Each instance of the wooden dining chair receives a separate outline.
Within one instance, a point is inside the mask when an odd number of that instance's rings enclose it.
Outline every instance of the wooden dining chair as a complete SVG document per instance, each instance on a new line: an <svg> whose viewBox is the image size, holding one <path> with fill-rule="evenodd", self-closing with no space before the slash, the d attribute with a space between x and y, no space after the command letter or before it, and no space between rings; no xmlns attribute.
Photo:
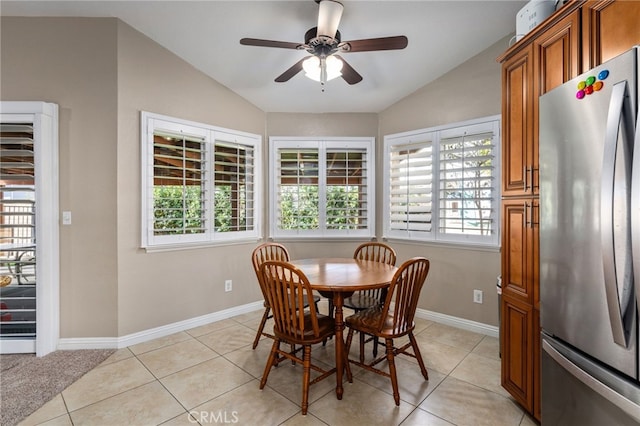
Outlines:
<svg viewBox="0 0 640 426"><path fill-rule="evenodd" d="M346 353L349 353L354 331L375 336L385 341L386 353L366 364L358 360L349 359L348 362L391 379L395 404L399 405L400 401L395 362L395 355L403 354L417 359L423 377L428 381L428 374L413 333L415 327L414 318L421 290L429 271L430 261L421 257L415 257L403 263L394 275L388 290L383 307L379 306L360 311L346 318L345 323L349 329L346 345ZM405 336L409 336L409 342L399 348L394 346L394 339ZM374 366L386 359L388 363L388 372ZM413 353L406 351L411 347Z"/></svg>
<svg viewBox="0 0 640 426"><path fill-rule="evenodd" d="M262 276L260 270L262 264L267 261L272 260L289 261L290 257L288 251L284 245L278 243L268 242L262 244L255 248L252 254L252 261L259 285L264 298L264 312L253 343L253 350L258 346L261 336L265 336L271 338L275 336L264 331L265 324L271 317L271 308L268 302L262 281ZM313 299L317 310L317 304L320 300L320 296L314 295ZM307 309L307 304L302 307Z"/></svg>
<svg viewBox="0 0 640 426"><path fill-rule="evenodd" d="M369 260L383 263L395 266L396 262L396 253L394 249L386 244L378 242L366 242L357 247L353 255L354 259ZM387 291L386 287L381 289L365 290L356 292L351 296L344 300L344 307L349 308L357 312L377 306L381 306L384 302ZM373 356L376 357L378 353L378 340L375 336L367 339L364 333L360 333L360 362L364 362L364 347L367 342L373 341Z"/></svg>
<svg viewBox="0 0 640 426"><path fill-rule="evenodd" d="M311 362L311 345L324 341L335 333L335 323L332 317L319 314L313 300L312 291L308 280L304 273L289 263L280 261L265 261L261 268L262 279L267 299L272 310L274 322L274 341L260 384L260 389L264 388L272 367L277 363L279 358L286 358L303 366L302 400L301 405L303 415L307 414L309 387L336 372L336 368L324 369ZM290 352L280 349L281 342L303 346L302 358L296 356L296 352ZM311 369L321 374L311 380ZM309 305L308 311L297 308L304 304Z"/></svg>

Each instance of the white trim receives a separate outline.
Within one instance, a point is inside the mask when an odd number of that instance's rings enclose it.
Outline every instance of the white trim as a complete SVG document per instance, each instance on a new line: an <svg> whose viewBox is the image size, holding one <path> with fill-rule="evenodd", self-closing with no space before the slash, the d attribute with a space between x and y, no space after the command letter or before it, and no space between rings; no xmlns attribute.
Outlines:
<svg viewBox="0 0 640 426"><path fill-rule="evenodd" d="M382 238L403 241L416 241L428 243L444 244L477 245L499 249L500 245L500 189L501 133L501 115L491 116L400 133L385 135L383 139L383 221ZM460 136L467 131L480 132L492 132L494 137L493 152L495 163L493 178L494 183L491 215L494 222L494 232L490 235L484 235L448 233L440 231L440 215L442 198L440 198L440 150L441 140L445 137ZM431 157L432 161L431 200L431 227L429 231L405 230L391 229L390 188L391 177L390 158L393 148L418 145L429 143L432 150Z"/></svg>
<svg viewBox="0 0 640 426"><path fill-rule="evenodd" d="M268 192L270 201L268 209L269 231L268 239L289 239L293 241L308 239L330 238L345 239L370 239L375 237L376 215L376 172L375 137L304 137L270 136L269 141L268 164ZM326 218L326 202L321 202L326 199L326 187L327 175L326 157L327 151L343 149L347 150L365 150L366 172L362 179L366 182L367 227L363 229L328 230L321 219L319 229L307 230L298 229L286 230L278 228L279 211L278 198L278 193L280 173L279 168L279 151L289 149L307 149L318 150L318 197L320 201L318 205L320 219Z"/></svg>
<svg viewBox="0 0 640 426"><path fill-rule="evenodd" d="M88 349L123 348L155 339L167 336L178 332L187 330L219 321L243 314L259 310L264 308L263 301L255 302L235 307L193 318L127 335L121 337L87 338L63 338L59 340L58 349L63 350Z"/></svg>
<svg viewBox="0 0 640 426"><path fill-rule="evenodd" d="M147 252L176 250L241 243L262 237L262 190L262 136L241 131L224 128L144 111L140 111L141 173L141 236L140 245ZM201 234L182 234L159 236L154 235L153 226L153 188L154 162L153 141L155 132L179 135L183 135L197 139L203 144L205 175L205 183L208 195L205 199L206 231ZM219 142L249 147L253 150L252 174L253 196L251 202L253 214L252 221L253 229L246 231L215 232L213 223L210 219L213 209L214 177L213 164L214 147Z"/></svg>
<svg viewBox="0 0 640 426"><path fill-rule="evenodd" d="M264 308L262 300L190 319L119 337L89 338L63 338L59 340L58 349L63 350L92 349L119 349L166 336L233 317L239 315L260 310ZM416 317L474 332L498 338L498 327L434 312L422 309L416 309Z"/></svg>
<svg viewBox="0 0 640 426"><path fill-rule="evenodd" d="M489 336L495 337L499 337L499 329L498 327L474 321L439 313L418 308L416 311L416 317L462 329Z"/></svg>
<svg viewBox="0 0 640 426"><path fill-rule="evenodd" d="M36 178L35 184L38 207L36 218L36 255L38 272L36 288L36 335L35 350L36 356L43 356L55 350L59 340L60 307L59 296L60 277L59 240L59 169L58 104L42 102L8 102L0 102L0 121L31 122L34 126ZM30 344L22 345L14 341L10 351L25 351L25 348L31 348ZM25 352L35 352L32 348Z"/></svg>

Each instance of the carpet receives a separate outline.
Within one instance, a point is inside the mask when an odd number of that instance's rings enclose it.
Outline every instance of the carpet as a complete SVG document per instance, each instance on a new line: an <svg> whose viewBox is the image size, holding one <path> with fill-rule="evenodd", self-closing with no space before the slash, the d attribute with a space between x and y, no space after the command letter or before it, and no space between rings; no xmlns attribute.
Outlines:
<svg viewBox="0 0 640 426"><path fill-rule="evenodd" d="M22 354L0 355L0 424L4 426L16 425L89 371L98 365L116 351L108 348L107 350L66 350L56 351L39 358L32 354Z"/></svg>

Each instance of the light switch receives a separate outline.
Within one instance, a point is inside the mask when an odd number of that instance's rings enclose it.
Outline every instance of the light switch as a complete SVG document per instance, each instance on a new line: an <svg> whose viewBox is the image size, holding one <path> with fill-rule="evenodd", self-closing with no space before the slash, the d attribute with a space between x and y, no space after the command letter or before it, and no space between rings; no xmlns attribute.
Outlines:
<svg viewBox="0 0 640 426"><path fill-rule="evenodd" d="M71 225L72 221L72 218L71 211L63 211L62 214L62 224L65 225Z"/></svg>

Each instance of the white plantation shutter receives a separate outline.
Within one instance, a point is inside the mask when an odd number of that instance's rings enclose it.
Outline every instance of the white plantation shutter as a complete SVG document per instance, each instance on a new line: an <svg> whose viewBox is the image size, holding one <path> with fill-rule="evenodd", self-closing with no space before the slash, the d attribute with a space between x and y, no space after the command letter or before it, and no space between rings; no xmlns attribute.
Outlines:
<svg viewBox="0 0 640 426"><path fill-rule="evenodd" d="M432 186L433 182L432 157L433 143L429 140L423 142L392 146L389 154L390 158L389 207L390 212L389 223L389 229L395 231L427 233L431 231L432 215Z"/></svg>
<svg viewBox="0 0 640 426"><path fill-rule="evenodd" d="M367 194L368 190L367 181L367 154L365 149L328 149L326 157L326 215L327 229L366 229L368 225Z"/></svg>
<svg viewBox="0 0 640 426"><path fill-rule="evenodd" d="M143 192L142 221L142 246L149 250L160 250L173 247L206 245L218 242L252 240L259 237L259 218L260 186L254 183L259 172L260 158L260 136L228 130L189 121L142 112L142 188Z"/></svg>
<svg viewBox="0 0 640 426"><path fill-rule="evenodd" d="M375 190L373 186L373 138L327 138L322 140L312 139L286 138L271 138L270 177L271 199L275 201L270 206L271 237L373 237Z"/></svg>
<svg viewBox="0 0 640 426"><path fill-rule="evenodd" d="M256 210L254 203L255 189L255 150L253 146L241 143L223 141L216 138L214 145L214 229L218 232L232 232L253 230Z"/></svg>
<svg viewBox="0 0 640 426"><path fill-rule="evenodd" d="M456 242L494 246L499 245L499 228L500 116L493 116L439 127L385 136L384 147L384 162L385 198L383 226L384 237L413 240Z"/></svg>
<svg viewBox="0 0 640 426"><path fill-rule="evenodd" d="M319 229L319 204L318 200L319 178L319 150L312 148L300 148L298 149L285 149L279 150L276 168L278 172L278 183L276 191L276 204L278 209L277 222L278 229L290 231L315 229Z"/></svg>
<svg viewBox="0 0 640 426"><path fill-rule="evenodd" d="M190 136L179 134L155 131L153 139L153 236L192 234L203 234L206 230L206 217L205 210L208 201L206 197L207 175L205 168L206 142L203 137Z"/></svg>
<svg viewBox="0 0 640 426"><path fill-rule="evenodd" d="M495 135L491 132L473 134L464 134L460 136L440 139L439 162L440 166L439 193L440 204L439 227L440 233L483 235L489 235L494 232L497 225L492 214L492 204L496 181L494 176L495 162L493 139Z"/></svg>

